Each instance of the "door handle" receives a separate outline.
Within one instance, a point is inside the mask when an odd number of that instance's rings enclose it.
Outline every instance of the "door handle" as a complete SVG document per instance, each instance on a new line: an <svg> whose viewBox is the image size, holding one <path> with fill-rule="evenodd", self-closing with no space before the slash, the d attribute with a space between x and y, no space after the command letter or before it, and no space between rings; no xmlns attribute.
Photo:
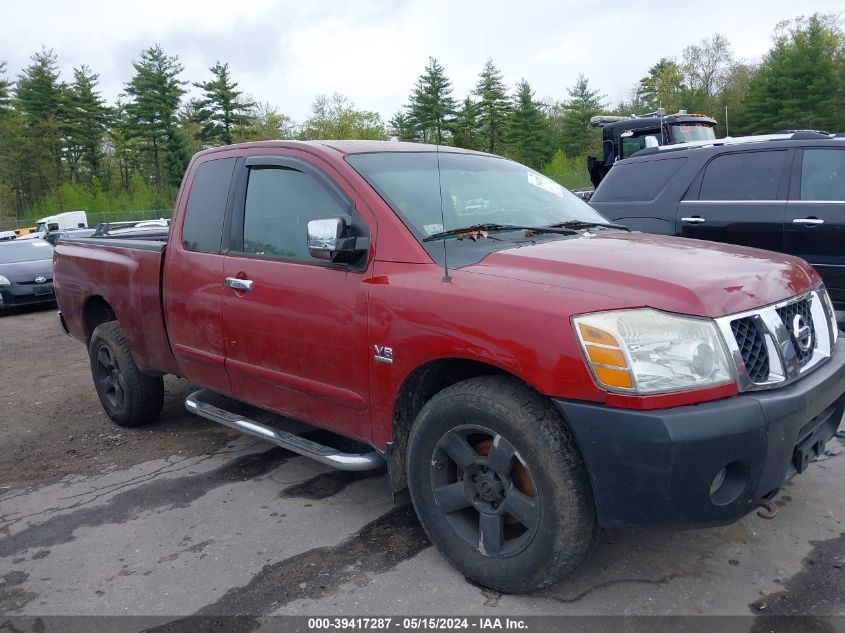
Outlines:
<svg viewBox="0 0 845 633"><path fill-rule="evenodd" d="M706 222L706 219L698 216L693 216L691 217L685 217L681 218L682 222L694 224L698 224Z"/></svg>
<svg viewBox="0 0 845 633"><path fill-rule="evenodd" d="M246 292L250 291L253 285L253 281L248 279L241 279L233 277L226 277L224 283L225 286L239 291Z"/></svg>
<svg viewBox="0 0 845 633"><path fill-rule="evenodd" d="M812 226L824 224L824 220L819 218L815 218L809 217L811 218L801 218L793 219L793 224L799 224L803 225Z"/></svg>

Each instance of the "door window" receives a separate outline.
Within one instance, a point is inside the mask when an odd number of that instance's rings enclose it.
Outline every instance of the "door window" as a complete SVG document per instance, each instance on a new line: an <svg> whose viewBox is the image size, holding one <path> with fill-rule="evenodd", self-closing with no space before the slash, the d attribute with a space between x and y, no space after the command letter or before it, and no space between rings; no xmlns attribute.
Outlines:
<svg viewBox="0 0 845 633"><path fill-rule="evenodd" d="M845 151L833 149L805 149L803 155L800 196L800 200L827 201L845 201Z"/></svg>
<svg viewBox="0 0 845 633"><path fill-rule="evenodd" d="M705 170L699 200L776 200L786 151L758 151L719 155L708 164Z"/></svg>
<svg viewBox="0 0 845 633"><path fill-rule="evenodd" d="M197 167L188 201L182 234L183 247L187 250L206 253L219 253L221 246L221 239L229 189L235 165L236 158L208 160Z"/></svg>
<svg viewBox="0 0 845 633"><path fill-rule="evenodd" d="M249 173L244 214L243 235L243 252L246 253L314 264L322 263L309 255L307 245L307 225L309 221L319 219L339 218L349 219L349 210L343 206L312 176L292 168L274 167L252 167Z"/></svg>

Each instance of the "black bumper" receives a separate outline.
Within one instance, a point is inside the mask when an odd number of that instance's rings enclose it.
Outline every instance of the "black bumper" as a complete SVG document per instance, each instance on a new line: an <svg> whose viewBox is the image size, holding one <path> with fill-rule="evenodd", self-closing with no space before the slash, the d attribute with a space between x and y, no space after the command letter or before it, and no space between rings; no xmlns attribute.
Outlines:
<svg viewBox="0 0 845 633"><path fill-rule="evenodd" d="M0 288L0 309L52 303L56 301L52 283L38 284L14 284Z"/></svg>
<svg viewBox="0 0 845 633"><path fill-rule="evenodd" d="M769 391L747 393L718 401L655 411L637 411L556 399L555 403L571 427L585 459L593 487L599 524L608 527L654 524L693 525L730 523L751 511L763 497L777 490L786 480L805 469L811 459L835 433L845 413L845 337L840 337L835 354L822 366L791 385ZM711 485L719 472L726 467L725 483L711 495Z"/></svg>

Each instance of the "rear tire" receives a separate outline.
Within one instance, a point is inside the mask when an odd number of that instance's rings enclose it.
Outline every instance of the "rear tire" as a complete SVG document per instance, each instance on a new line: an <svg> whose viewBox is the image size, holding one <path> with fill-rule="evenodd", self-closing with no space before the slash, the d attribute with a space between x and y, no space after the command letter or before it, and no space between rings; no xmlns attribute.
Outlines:
<svg viewBox="0 0 845 633"><path fill-rule="evenodd" d="M159 415L163 406L164 394L163 378L159 376L155 377L145 375L138 368L132 356L122 331L117 321L110 321L96 327L91 337L89 348L90 365L96 391L105 412L117 425L125 427L135 427L156 419Z"/></svg>
<svg viewBox="0 0 845 633"><path fill-rule="evenodd" d="M538 590L565 576L580 564L589 550L595 530L594 504L585 466L572 436L552 403L515 378L498 376L484 376L457 383L436 394L422 409L411 430L408 452L408 479L411 498L422 524L432 541L457 569L477 583L503 592L518 593Z"/></svg>

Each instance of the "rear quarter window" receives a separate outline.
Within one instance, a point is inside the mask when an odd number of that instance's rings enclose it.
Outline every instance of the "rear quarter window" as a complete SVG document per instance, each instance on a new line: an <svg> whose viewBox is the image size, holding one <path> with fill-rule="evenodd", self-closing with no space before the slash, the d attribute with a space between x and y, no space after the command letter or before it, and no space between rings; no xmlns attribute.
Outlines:
<svg viewBox="0 0 845 633"><path fill-rule="evenodd" d="M676 158L619 164L613 166L592 197L592 201L599 202L631 202L650 201L656 198L687 161L685 156Z"/></svg>
<svg viewBox="0 0 845 633"><path fill-rule="evenodd" d="M187 250L208 253L216 253L220 252L224 219L227 205L229 190L236 161L234 157L203 162L197 168L190 191L182 233L183 247Z"/></svg>

